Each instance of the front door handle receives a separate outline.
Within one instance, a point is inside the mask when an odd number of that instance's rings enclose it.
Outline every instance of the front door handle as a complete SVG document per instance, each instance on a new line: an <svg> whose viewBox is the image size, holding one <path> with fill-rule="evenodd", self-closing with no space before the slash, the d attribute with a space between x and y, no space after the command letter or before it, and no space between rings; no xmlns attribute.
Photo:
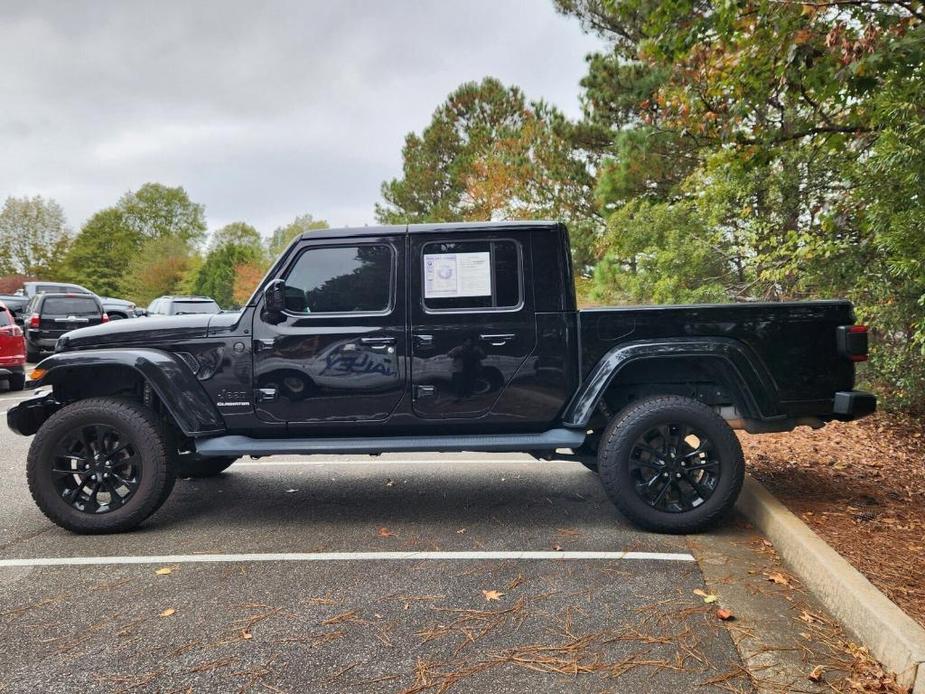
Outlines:
<svg viewBox="0 0 925 694"><path fill-rule="evenodd" d="M394 345L397 340L393 337L389 337L364 337L360 339L361 344L371 347L373 349L383 349L390 345Z"/></svg>
<svg viewBox="0 0 925 694"><path fill-rule="evenodd" d="M427 334L417 334L413 337L415 344L415 346L421 348L429 348L433 347L434 341L433 335Z"/></svg>
<svg viewBox="0 0 925 694"><path fill-rule="evenodd" d="M515 334L508 333L506 334L481 334L480 336L481 340L493 346L502 346L512 341L516 337Z"/></svg>
<svg viewBox="0 0 925 694"><path fill-rule="evenodd" d="M272 350L275 346L275 339L253 339L253 351L256 352Z"/></svg>

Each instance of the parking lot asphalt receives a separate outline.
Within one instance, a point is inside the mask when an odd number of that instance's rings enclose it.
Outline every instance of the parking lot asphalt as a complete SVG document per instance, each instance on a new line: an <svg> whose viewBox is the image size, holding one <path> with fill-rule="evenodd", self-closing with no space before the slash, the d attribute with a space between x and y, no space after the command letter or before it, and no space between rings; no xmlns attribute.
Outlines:
<svg viewBox="0 0 925 694"><path fill-rule="evenodd" d="M0 691L198 691L517 692L688 691L711 686L748 692L752 688L727 627L697 593L707 588L687 538L644 533L629 526L606 499L594 474L574 462L535 462L523 456L472 454L242 460L216 479L180 481L163 508L136 532L105 536L75 536L53 525L35 508L25 483L24 464L29 441L3 428L0 435L0 571ZM629 557L588 558L585 552L637 552ZM18 397L0 394L0 411ZM50 557L64 560L60 566L37 565Z"/></svg>

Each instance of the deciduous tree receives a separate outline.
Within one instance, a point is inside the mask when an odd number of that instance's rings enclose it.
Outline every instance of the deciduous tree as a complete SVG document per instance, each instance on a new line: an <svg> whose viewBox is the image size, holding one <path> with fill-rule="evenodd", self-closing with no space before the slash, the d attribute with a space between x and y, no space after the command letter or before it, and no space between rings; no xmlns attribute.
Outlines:
<svg viewBox="0 0 925 694"><path fill-rule="evenodd" d="M56 279L61 275L63 257L70 243L70 235L63 210L56 201L38 196L17 198L8 196L0 214L0 272L6 274L13 271L46 279Z"/></svg>
<svg viewBox="0 0 925 694"><path fill-rule="evenodd" d="M326 220L315 219L311 214L304 214L298 216L290 223L273 231L267 243L268 254L271 261L279 256L297 236L310 231L330 228Z"/></svg>
<svg viewBox="0 0 925 694"><path fill-rule="evenodd" d="M67 276L69 280L82 285L101 295L116 295L122 291L125 285L124 278L129 265L134 265L133 271L138 271L137 262L132 262L142 246L141 238L126 224L124 213L117 208L107 208L94 214L84 225L75 238L64 261Z"/></svg>
<svg viewBox="0 0 925 694"><path fill-rule="evenodd" d="M135 191L128 191L119 201L117 207L122 213L127 225L144 240L163 237L171 237L184 242L197 243L204 239L206 232L205 211L203 205L192 202L183 187L171 187L151 182L143 185Z"/></svg>

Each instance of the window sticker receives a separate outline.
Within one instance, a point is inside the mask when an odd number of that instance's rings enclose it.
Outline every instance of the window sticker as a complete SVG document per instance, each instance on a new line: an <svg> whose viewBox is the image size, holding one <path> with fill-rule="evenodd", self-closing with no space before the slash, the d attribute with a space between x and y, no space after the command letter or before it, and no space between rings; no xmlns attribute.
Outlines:
<svg viewBox="0 0 925 694"><path fill-rule="evenodd" d="M441 298L491 296L491 253L485 252L440 254L424 254L425 281L424 298Z"/></svg>

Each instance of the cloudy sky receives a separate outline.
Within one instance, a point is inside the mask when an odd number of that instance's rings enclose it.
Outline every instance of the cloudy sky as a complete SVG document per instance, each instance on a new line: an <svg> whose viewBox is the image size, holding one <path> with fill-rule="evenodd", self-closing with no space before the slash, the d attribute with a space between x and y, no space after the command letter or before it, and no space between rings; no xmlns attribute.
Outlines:
<svg viewBox="0 0 925 694"><path fill-rule="evenodd" d="M339 226L371 223L381 181L401 173L400 149L406 132L424 128L436 106L460 83L492 75L523 88L529 99L544 98L574 117L579 112L578 82L585 70L584 55L600 47L597 38L582 33L577 21L557 16L550 0L416 0L260 1L254 0L82 2L0 0L0 196L41 194L59 200L75 230L94 211L114 203L122 193L147 181L184 186L194 200L205 204L211 230L236 219L252 223L265 234L305 211Z"/></svg>

